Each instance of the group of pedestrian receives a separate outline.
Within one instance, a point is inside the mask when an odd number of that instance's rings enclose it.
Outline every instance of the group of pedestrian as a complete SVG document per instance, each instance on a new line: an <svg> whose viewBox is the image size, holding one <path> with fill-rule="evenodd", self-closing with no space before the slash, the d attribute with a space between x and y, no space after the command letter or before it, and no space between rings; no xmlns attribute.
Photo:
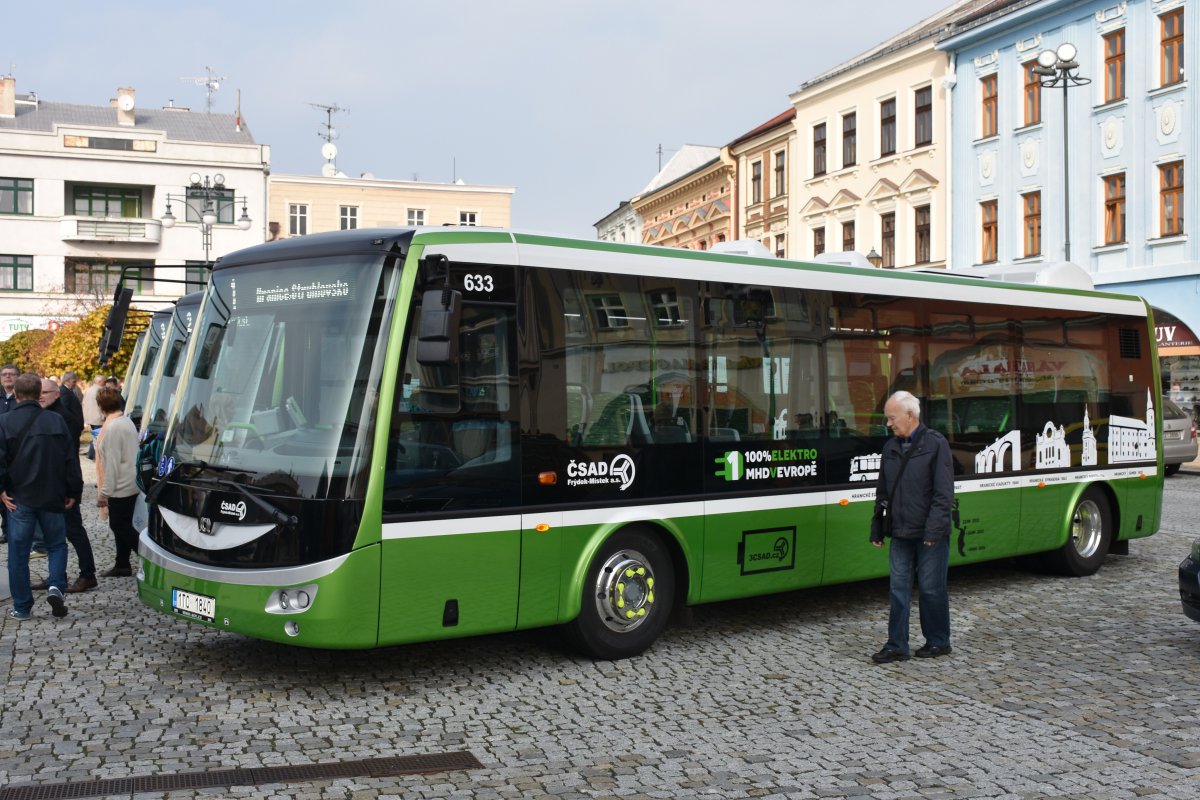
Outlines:
<svg viewBox="0 0 1200 800"><path fill-rule="evenodd" d="M138 539L132 521L138 490L134 478L138 434L122 411L124 404L116 380L98 376L85 392L80 389L76 372L64 372L61 386L53 379L20 372L14 364L0 367L0 383L5 394L0 409L0 508L8 550L8 575L13 604L7 615L17 621L31 618L35 590L45 590L54 617L67 615L66 594L88 591L98 585L94 555L81 512L83 481L79 458L83 426L91 428L98 478L98 507L110 510L110 526L117 541L117 564L100 577L121 577L133 574L128 561ZM44 581L30 583L30 559L37 547L46 554L48 574ZM73 584L67 581L67 542L75 549L80 572Z"/></svg>

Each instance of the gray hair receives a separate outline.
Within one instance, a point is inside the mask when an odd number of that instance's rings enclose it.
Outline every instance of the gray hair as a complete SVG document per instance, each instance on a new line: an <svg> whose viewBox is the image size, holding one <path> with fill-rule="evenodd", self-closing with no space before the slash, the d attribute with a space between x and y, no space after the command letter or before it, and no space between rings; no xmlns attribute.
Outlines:
<svg viewBox="0 0 1200 800"><path fill-rule="evenodd" d="M916 419L920 420L920 404L917 398L907 391L897 391L889 398L889 402L894 402L900 406L900 408L912 416Z"/></svg>

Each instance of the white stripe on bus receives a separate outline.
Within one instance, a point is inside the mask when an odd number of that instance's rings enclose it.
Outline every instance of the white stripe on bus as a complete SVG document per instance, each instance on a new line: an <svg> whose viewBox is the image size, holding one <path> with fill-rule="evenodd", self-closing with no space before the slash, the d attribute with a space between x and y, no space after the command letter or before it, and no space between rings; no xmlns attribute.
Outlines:
<svg viewBox="0 0 1200 800"><path fill-rule="evenodd" d="M504 515L409 522L385 522L382 526L382 538L386 540L424 538L453 535L507 532L524 529L532 530L541 521L554 528L595 526L740 513L873 502L875 493L873 485L869 488L847 488L791 494L764 495L714 500L545 512L540 514L535 509L519 515ZM1093 469L1081 472L1007 476L955 481L955 491L959 494L1036 487L1040 484L1050 486L1156 476L1157 466Z"/></svg>

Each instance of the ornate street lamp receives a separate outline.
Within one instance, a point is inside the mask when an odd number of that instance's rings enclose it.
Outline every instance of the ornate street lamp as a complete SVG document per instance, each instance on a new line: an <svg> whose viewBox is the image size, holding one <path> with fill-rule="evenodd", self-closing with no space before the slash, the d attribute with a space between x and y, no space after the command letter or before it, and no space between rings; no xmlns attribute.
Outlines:
<svg viewBox="0 0 1200 800"><path fill-rule="evenodd" d="M1070 168L1068 124L1068 98L1067 91L1070 87L1090 84L1092 80L1078 76L1077 49L1073 44L1064 42L1058 46L1057 50L1045 50L1040 53L1033 71L1041 77L1040 85L1047 88L1062 87L1063 109L1064 231L1064 249L1066 262L1071 260L1069 224L1070 205L1069 194L1069 172Z"/></svg>
<svg viewBox="0 0 1200 800"><path fill-rule="evenodd" d="M866 258L871 265L876 268L881 268L883 263L883 258L873 247L866 256Z"/></svg>
<svg viewBox="0 0 1200 800"><path fill-rule="evenodd" d="M165 229L173 227L178 219L172 213L171 205L174 201L182 204L200 221L206 266L210 264L210 253L212 241L212 228L219 220L222 212L227 206L230 210L230 216L239 199L236 192L226 189L224 176L220 173L210 176L192 173L189 178L190 183L184 195L167 194L166 210L160 221ZM248 201L243 195L240 200L243 207L241 215L234 224L241 230L247 230L253 225L248 213Z"/></svg>

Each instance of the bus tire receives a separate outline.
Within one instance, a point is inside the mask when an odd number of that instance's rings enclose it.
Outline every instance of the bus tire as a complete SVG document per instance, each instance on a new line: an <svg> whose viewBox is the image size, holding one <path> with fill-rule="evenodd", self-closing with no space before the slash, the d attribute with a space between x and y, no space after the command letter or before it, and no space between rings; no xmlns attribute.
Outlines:
<svg viewBox="0 0 1200 800"><path fill-rule="evenodd" d="M1112 516L1106 496L1097 488L1093 487L1086 490L1078 500L1072 515L1067 541L1059 550L1046 554L1046 566L1052 571L1066 576L1081 577L1091 575L1098 571L1108 553L1113 536Z"/></svg>
<svg viewBox="0 0 1200 800"><path fill-rule="evenodd" d="M1164 476L1171 476L1179 472L1181 468L1181 464L1172 464L1164 466Z"/></svg>
<svg viewBox="0 0 1200 800"><path fill-rule="evenodd" d="M565 626L566 637L578 649L588 656L602 660L616 660L640 654L654 642L666 625L671 613L675 590L673 568L670 554L659 537L644 529L626 528L615 533L600 548L589 567L583 588L581 609L577 618Z"/></svg>

